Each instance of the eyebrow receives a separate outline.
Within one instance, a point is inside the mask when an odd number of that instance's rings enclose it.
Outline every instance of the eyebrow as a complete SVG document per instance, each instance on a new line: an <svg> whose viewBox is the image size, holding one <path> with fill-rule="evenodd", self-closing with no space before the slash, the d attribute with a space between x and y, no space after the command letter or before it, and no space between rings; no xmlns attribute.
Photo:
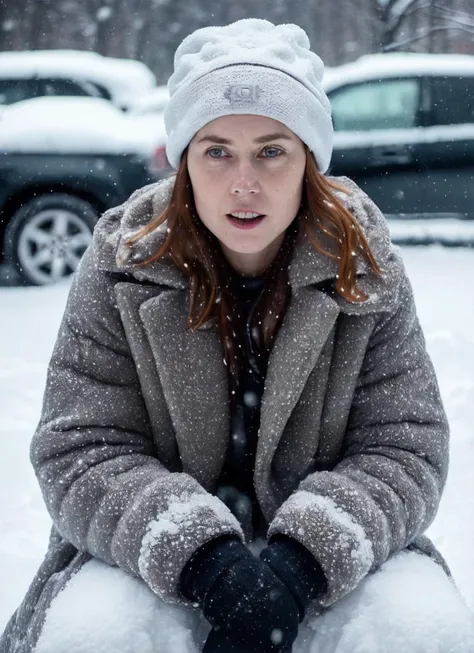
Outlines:
<svg viewBox="0 0 474 653"><path fill-rule="evenodd" d="M258 137L259 138L253 139L255 143L259 144L274 140L281 139L292 140L288 135L281 133L277 132L277 133L270 134ZM232 141L222 137L215 135L210 134L202 137L197 141L198 143L207 142L211 142L223 145L231 145Z"/></svg>

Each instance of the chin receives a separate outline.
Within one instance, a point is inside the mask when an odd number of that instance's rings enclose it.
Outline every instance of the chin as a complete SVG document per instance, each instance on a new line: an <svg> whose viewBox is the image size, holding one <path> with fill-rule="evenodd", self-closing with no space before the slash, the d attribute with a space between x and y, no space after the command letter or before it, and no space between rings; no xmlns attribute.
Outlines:
<svg viewBox="0 0 474 653"><path fill-rule="evenodd" d="M255 255L266 252L268 245L264 246L253 247L245 246L240 246L234 243L224 243L227 248L231 251L238 254L244 254Z"/></svg>

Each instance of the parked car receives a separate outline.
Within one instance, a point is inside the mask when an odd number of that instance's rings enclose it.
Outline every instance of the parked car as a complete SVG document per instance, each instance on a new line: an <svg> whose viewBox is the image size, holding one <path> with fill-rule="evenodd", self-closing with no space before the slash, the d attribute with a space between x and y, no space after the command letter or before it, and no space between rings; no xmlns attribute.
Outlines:
<svg viewBox="0 0 474 653"><path fill-rule="evenodd" d="M0 104L6 104L44 95L77 96L91 95L107 99L123 110L128 110L139 96L149 94L156 86L156 77L144 63L134 60L105 57L93 52L70 50L46 50L38 51L0 52Z"/></svg>
<svg viewBox="0 0 474 653"><path fill-rule="evenodd" d="M169 93L166 85L159 86L144 94L137 96L130 108L128 114L129 118L134 121L136 128L141 130L143 134L153 134L155 138L155 146L151 158L151 165L155 174L159 176L167 176L172 170L168 162L166 155L166 137L164 121L164 112L169 99Z"/></svg>
<svg viewBox="0 0 474 653"><path fill-rule="evenodd" d="M474 57L467 55L425 55L406 53L367 55L350 64L326 69L323 84L331 102L335 132L334 149L329 174L350 176L373 198L388 218L393 240L397 242L441 242L453 244L474 243L474 199ZM154 169L163 176L170 172L164 137L153 153ZM149 112L154 107L150 101Z"/></svg>
<svg viewBox="0 0 474 653"><path fill-rule="evenodd" d="M335 145L329 173L336 175L347 175L356 181L381 208L388 218L409 221L420 236L420 224L438 220L431 233L439 232L439 219L466 221L474 218L474 57L467 55L426 55L399 53L366 56L353 63L332 69L324 79L325 88L331 102L335 132ZM466 226L472 237L474 233L471 224ZM426 238L431 239L426 228Z"/></svg>
<svg viewBox="0 0 474 653"><path fill-rule="evenodd" d="M91 240L93 227L103 211L124 201L134 190L156 179L149 170L154 143L141 132L134 130L134 124L121 111L105 100L85 98L36 98L5 107L0 116L0 259L15 266L23 282L40 285L52 283L72 274Z"/></svg>

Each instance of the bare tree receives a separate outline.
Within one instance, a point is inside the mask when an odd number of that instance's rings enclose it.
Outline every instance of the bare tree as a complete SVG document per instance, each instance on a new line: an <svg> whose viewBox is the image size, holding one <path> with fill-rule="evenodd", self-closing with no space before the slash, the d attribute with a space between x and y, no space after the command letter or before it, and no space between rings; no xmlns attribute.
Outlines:
<svg viewBox="0 0 474 653"><path fill-rule="evenodd" d="M403 50L464 52L474 54L474 0L258 0L110 0L0 0L0 49L9 50L48 48L71 48L97 51L105 55L136 58L147 64L156 75L159 83L165 83L172 69L174 51L183 38L198 27L214 24L222 24L245 17L261 17L276 22L295 22L307 31L313 49L320 54L327 65L332 66L354 59L368 52Z"/></svg>
<svg viewBox="0 0 474 653"><path fill-rule="evenodd" d="M433 42L433 36L438 33L444 33L456 31L464 31L472 35L474 34L474 17L464 12L458 11L451 6L452 2L443 4L434 0L389 0L379 11L379 17L382 29L381 49L385 52L404 49L417 42L426 39L428 43L428 51L434 51ZM414 33L400 38L401 27L415 14L421 14L422 12L425 17L422 28Z"/></svg>
<svg viewBox="0 0 474 653"><path fill-rule="evenodd" d="M368 2L365 0L347 1L345 10L362 14L372 30L372 36L373 50L385 52L410 49L415 44L422 42L426 43L424 49L431 51L437 51L436 35L442 33L463 32L472 36L474 21L474 0L463 0L467 4L471 4L471 12L455 8L455 0L441 1L443 0L372 0Z"/></svg>

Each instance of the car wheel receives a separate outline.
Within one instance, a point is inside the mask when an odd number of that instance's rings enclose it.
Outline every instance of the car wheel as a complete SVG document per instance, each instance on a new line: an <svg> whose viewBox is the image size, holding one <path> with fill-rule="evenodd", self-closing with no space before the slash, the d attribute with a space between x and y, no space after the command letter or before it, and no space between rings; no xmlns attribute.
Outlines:
<svg viewBox="0 0 474 653"><path fill-rule="evenodd" d="M38 197L24 204L11 218L5 232L5 252L7 260L11 262L18 271L22 281L31 285L46 285L59 281L73 273L86 249L91 242L93 229L99 215L92 205L83 199L66 194L53 193Z"/></svg>

